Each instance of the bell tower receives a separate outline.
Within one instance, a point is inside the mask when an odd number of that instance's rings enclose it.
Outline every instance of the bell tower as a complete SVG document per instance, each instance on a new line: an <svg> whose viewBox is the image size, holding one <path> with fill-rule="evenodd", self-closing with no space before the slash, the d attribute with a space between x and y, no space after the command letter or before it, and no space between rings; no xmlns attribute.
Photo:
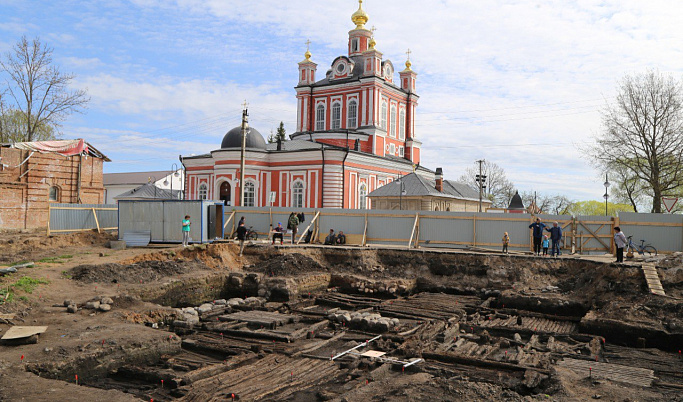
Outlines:
<svg viewBox="0 0 683 402"><path fill-rule="evenodd" d="M362 9L362 0L359 0L359 7L357 11L352 14L351 19L354 24L357 26L349 32L348 53L350 57L360 55L367 50L372 36L372 32L364 27L369 18L368 14Z"/></svg>
<svg viewBox="0 0 683 402"><path fill-rule="evenodd" d="M299 85L312 85L315 81L315 73L317 68L317 64L312 61L311 58L312 55L309 48L311 42L307 39L307 49L305 53L305 59L298 63L299 69Z"/></svg>

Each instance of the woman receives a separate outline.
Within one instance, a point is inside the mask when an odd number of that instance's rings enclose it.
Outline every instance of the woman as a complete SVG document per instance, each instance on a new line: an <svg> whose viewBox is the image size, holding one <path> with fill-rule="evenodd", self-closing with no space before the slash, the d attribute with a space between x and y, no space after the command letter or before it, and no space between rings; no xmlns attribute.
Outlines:
<svg viewBox="0 0 683 402"><path fill-rule="evenodd" d="M623 262L623 256L624 248L628 244L627 239L623 232L621 231L619 226L615 226L614 229L615 234L614 235L614 240L616 247L616 262L618 263Z"/></svg>

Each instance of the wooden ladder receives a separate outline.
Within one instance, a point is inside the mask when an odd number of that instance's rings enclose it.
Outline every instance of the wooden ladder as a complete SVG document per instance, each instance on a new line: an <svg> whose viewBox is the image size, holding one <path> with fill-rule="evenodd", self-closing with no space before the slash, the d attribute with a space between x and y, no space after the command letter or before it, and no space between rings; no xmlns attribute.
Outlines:
<svg viewBox="0 0 683 402"><path fill-rule="evenodd" d="M643 263L641 267L643 273L649 289L651 293L657 295L666 296L663 288L656 268L654 263Z"/></svg>

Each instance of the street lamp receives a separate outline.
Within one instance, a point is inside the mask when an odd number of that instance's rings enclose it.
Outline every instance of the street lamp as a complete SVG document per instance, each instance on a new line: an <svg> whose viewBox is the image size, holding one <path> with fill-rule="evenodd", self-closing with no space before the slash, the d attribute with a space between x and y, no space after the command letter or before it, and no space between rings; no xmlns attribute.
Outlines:
<svg viewBox="0 0 683 402"><path fill-rule="evenodd" d="M400 179L402 178L398 178L396 181L396 183L400 186L399 199L399 209L402 210L402 195L404 195L406 193L405 188L405 183Z"/></svg>
<svg viewBox="0 0 683 402"><path fill-rule="evenodd" d="M178 177L180 176L178 167L176 163L172 163L172 168L173 176L177 178ZM171 198L175 198L173 194L173 177L170 182ZM167 186L169 185L168 176L167 176L163 183L166 187Z"/></svg>
<svg viewBox="0 0 683 402"><path fill-rule="evenodd" d="M608 214L608 200L609 196L608 191L608 187L610 186L610 182L609 184L607 173L605 175L605 181L603 185L604 185L605 189L605 193L603 196L605 200L605 216L609 215Z"/></svg>
<svg viewBox="0 0 683 402"><path fill-rule="evenodd" d="M155 196L155 200L157 197L157 185L156 187L157 178L154 176L149 176L148 179L148 184L153 184L155 191L154 190ZM154 179L154 181L151 180Z"/></svg>

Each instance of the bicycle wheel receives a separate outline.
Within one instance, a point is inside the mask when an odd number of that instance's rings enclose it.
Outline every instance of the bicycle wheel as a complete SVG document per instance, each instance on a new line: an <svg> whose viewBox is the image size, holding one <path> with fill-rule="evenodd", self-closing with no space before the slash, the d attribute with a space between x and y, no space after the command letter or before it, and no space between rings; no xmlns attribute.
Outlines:
<svg viewBox="0 0 683 402"><path fill-rule="evenodd" d="M251 232L249 235L249 240L257 240L258 238L258 234L255 232Z"/></svg>
<svg viewBox="0 0 683 402"><path fill-rule="evenodd" d="M650 245L643 247L643 252L644 254L649 256L653 255L657 256L657 252L656 248Z"/></svg>

